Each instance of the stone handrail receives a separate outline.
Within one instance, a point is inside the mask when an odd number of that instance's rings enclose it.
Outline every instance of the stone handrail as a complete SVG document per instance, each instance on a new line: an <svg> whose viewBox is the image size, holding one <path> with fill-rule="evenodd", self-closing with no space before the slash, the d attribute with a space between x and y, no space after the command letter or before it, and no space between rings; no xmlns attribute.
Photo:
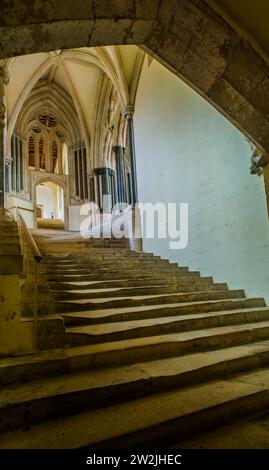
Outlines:
<svg viewBox="0 0 269 470"><path fill-rule="evenodd" d="M33 237L24 220L20 212L18 212L18 216L19 222L21 226L22 230L24 234L24 238L25 238L27 242L34 259L38 262L41 262L42 258L42 256L35 242Z"/></svg>

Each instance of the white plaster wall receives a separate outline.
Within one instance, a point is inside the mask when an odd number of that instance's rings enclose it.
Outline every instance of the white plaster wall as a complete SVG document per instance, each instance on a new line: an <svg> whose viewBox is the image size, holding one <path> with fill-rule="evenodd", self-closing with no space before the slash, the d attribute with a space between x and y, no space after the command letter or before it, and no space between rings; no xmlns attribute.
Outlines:
<svg viewBox="0 0 269 470"><path fill-rule="evenodd" d="M143 202L189 202L189 244L185 250L170 250L168 240L144 240L145 250L177 262L181 265L187 265L193 270L200 270L202 275L213 275L216 282L227 281L230 288L244 288L248 296L261 296L266 298L269 305L269 242L268 223L263 179L249 174L251 149L249 145L242 135L234 127L188 86L154 60L148 68L147 60L144 64L137 95L135 118L135 130L137 161L139 200Z"/></svg>
<svg viewBox="0 0 269 470"><path fill-rule="evenodd" d="M38 185L36 189L36 199L37 205L39 205L43 206L43 210L42 217L45 218L51 219L51 213L55 211L54 202L54 196L53 191L50 187L43 185Z"/></svg>

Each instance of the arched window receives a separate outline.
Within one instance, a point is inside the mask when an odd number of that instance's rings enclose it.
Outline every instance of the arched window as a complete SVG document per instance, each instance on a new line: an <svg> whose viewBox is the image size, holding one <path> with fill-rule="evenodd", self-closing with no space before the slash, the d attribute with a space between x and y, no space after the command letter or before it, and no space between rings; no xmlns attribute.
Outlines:
<svg viewBox="0 0 269 470"><path fill-rule="evenodd" d="M31 136L30 136L28 144L28 155L29 167L31 167L35 168L35 145L34 138Z"/></svg>
<svg viewBox="0 0 269 470"><path fill-rule="evenodd" d="M75 178L76 196L80 198L78 199L85 200L88 198L88 185L87 170L86 151L85 147L80 147L74 151L74 160L75 174Z"/></svg>
<svg viewBox="0 0 269 470"><path fill-rule="evenodd" d="M17 135L13 134L11 141L11 191L19 192L23 190L24 184L23 158L23 147L22 140Z"/></svg>
<svg viewBox="0 0 269 470"><path fill-rule="evenodd" d="M39 164L40 170L44 170L46 169L45 162L46 158L45 157L44 146L44 142L42 136L39 141Z"/></svg>
<svg viewBox="0 0 269 470"><path fill-rule="evenodd" d="M58 153L58 149L57 142L54 140L52 143L52 169L53 173L55 173L57 169L59 173L59 165L57 168Z"/></svg>

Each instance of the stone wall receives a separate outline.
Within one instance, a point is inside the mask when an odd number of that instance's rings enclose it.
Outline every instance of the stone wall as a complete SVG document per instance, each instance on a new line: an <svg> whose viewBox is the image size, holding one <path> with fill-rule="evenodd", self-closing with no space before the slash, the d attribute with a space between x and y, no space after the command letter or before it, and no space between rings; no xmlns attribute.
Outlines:
<svg viewBox="0 0 269 470"><path fill-rule="evenodd" d="M202 275L213 275L216 281L228 281L230 288L245 288L248 295L255 296L264 296L269 303L269 237L263 176L251 175L249 170L251 149L244 136L189 87L154 60L150 66L145 61L138 90L135 117L135 127L139 196L140 202L189 202L189 246L184 250L169 250L168 240L144 240L144 248L148 251L188 266L193 270L201 270Z"/></svg>

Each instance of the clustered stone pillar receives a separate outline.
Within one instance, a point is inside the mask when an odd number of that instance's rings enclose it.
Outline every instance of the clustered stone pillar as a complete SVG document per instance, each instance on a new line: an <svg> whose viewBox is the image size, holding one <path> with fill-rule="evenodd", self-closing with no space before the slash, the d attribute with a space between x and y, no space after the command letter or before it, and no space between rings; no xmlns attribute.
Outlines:
<svg viewBox="0 0 269 470"><path fill-rule="evenodd" d="M107 167L102 167L98 168L94 168L93 172L95 176L96 185L97 195L97 202L100 208L101 212L107 213L111 213L112 208L115 202L115 194L114 179L115 175L113 170Z"/></svg>
<svg viewBox="0 0 269 470"><path fill-rule="evenodd" d="M139 208L137 207L138 199L137 183L136 162L135 148L134 129L133 115L134 113L134 107L130 105L124 107L123 111L123 115L127 122L127 128L128 148L130 168L129 186L130 198L130 202L132 210L129 219L129 230L130 248L135 251L142 251L142 243L141 224Z"/></svg>
<svg viewBox="0 0 269 470"><path fill-rule="evenodd" d="M130 105L131 106L125 106L123 110L123 115L127 122L128 149L130 166L130 190L131 204L133 208L138 202L137 182L136 165L135 145L134 132L134 125L133 121L134 107Z"/></svg>
<svg viewBox="0 0 269 470"><path fill-rule="evenodd" d="M117 198L119 203L126 203L127 201L126 183L125 172L125 156L126 148L118 145L113 147L113 150L115 154L116 169L117 181Z"/></svg>
<svg viewBox="0 0 269 470"><path fill-rule="evenodd" d="M94 171L92 171L89 176L89 200L92 202L96 202L95 188L95 184Z"/></svg>
<svg viewBox="0 0 269 470"><path fill-rule="evenodd" d="M9 80L7 71L5 67L0 63L0 207L4 209L5 201L5 194L6 178L5 143L6 110L5 101L5 85L7 85Z"/></svg>

